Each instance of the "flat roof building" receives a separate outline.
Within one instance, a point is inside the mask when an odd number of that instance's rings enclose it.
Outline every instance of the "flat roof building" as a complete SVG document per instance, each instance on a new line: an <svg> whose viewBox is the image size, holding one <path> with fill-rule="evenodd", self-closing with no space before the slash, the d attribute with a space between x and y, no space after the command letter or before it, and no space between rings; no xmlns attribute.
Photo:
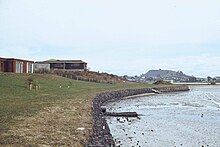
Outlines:
<svg viewBox="0 0 220 147"><path fill-rule="evenodd" d="M0 58L0 72L6 72L21 73L33 73L33 65L34 61L25 60L21 59L11 58Z"/></svg>
<svg viewBox="0 0 220 147"><path fill-rule="evenodd" d="M47 67L42 65L49 65L51 71L52 70L64 70L79 71L83 71L87 69L87 63L81 60L46 60L48 61L36 62L35 65L36 63L35 70L40 69L40 67Z"/></svg>

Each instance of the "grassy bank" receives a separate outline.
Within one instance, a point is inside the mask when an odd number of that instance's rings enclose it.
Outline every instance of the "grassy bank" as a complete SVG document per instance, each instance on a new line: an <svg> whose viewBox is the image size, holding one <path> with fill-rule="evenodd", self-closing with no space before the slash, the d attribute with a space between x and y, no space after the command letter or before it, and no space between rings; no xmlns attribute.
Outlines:
<svg viewBox="0 0 220 147"><path fill-rule="evenodd" d="M91 132L92 125L91 122L91 102L93 97L98 93L108 91L131 88L135 88L152 87L152 85L128 83L112 84L107 84L93 83L78 81L51 75L40 75L36 74L32 75L5 73L0 73L0 146L26 146L30 145L41 146L56 146L54 145L63 146L83 146L86 142ZM40 86L39 90L29 90L27 82L29 78L36 80ZM86 128L82 131L76 129L80 127Z"/></svg>

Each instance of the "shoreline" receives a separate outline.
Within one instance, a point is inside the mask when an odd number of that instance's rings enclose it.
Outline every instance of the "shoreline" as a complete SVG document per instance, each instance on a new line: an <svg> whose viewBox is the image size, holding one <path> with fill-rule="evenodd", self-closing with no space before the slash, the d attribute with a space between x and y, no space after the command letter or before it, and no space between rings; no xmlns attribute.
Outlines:
<svg viewBox="0 0 220 147"><path fill-rule="evenodd" d="M211 86L216 86L214 85L219 86L220 86L220 83L213 84L203 83L173 83L173 85L189 85L202 86L206 86L210 85Z"/></svg>
<svg viewBox="0 0 220 147"><path fill-rule="evenodd" d="M126 99L132 99L140 97L148 96L152 95L156 95L158 93L152 93L154 92L150 93L147 93L134 95L121 98L121 99L125 100Z"/></svg>
<svg viewBox="0 0 220 147"><path fill-rule="evenodd" d="M179 86L171 87L155 88L150 88L136 89L131 89L116 91L109 92L103 93L96 95L94 99L93 100L93 108L92 106L93 114L92 112L93 120L93 132L91 136L90 137L87 147L100 146L114 147L116 146L112 136L111 132L101 108L101 106L107 103L127 98L133 98L151 94L153 93L153 89L155 89L163 93L172 92L188 91L190 90L188 86L183 85Z"/></svg>

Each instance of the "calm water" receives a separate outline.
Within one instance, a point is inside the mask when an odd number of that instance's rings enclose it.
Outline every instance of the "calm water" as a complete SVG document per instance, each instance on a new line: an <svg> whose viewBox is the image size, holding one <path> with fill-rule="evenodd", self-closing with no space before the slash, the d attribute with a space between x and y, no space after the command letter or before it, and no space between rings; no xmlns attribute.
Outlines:
<svg viewBox="0 0 220 147"><path fill-rule="evenodd" d="M181 146L198 147L203 145L205 146L220 147L220 86L193 86L189 88L192 90L188 92L170 93L166 94L154 95L132 99L123 100L108 104L108 111L122 112L129 111L133 112L134 111L141 115L140 119L134 118L120 118L120 120L114 117L106 117L113 136L116 140L116 144L125 147L139 146L144 147L160 146L164 147Z"/></svg>

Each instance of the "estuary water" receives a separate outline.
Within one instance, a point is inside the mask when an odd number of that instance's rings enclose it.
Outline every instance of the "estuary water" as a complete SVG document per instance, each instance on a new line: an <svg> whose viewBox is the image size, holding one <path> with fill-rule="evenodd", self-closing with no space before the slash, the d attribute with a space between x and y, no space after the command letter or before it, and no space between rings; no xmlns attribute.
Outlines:
<svg viewBox="0 0 220 147"><path fill-rule="evenodd" d="M139 118L125 118L107 117L107 121L109 125L112 134L117 146L124 147L137 147L172 147L176 146L193 147L209 146L214 147L220 147L220 86L212 86L191 86L190 91L186 92L167 93L163 94L152 95L130 99L126 99L111 103L107 105L107 111L114 112L136 112L140 114Z"/></svg>

